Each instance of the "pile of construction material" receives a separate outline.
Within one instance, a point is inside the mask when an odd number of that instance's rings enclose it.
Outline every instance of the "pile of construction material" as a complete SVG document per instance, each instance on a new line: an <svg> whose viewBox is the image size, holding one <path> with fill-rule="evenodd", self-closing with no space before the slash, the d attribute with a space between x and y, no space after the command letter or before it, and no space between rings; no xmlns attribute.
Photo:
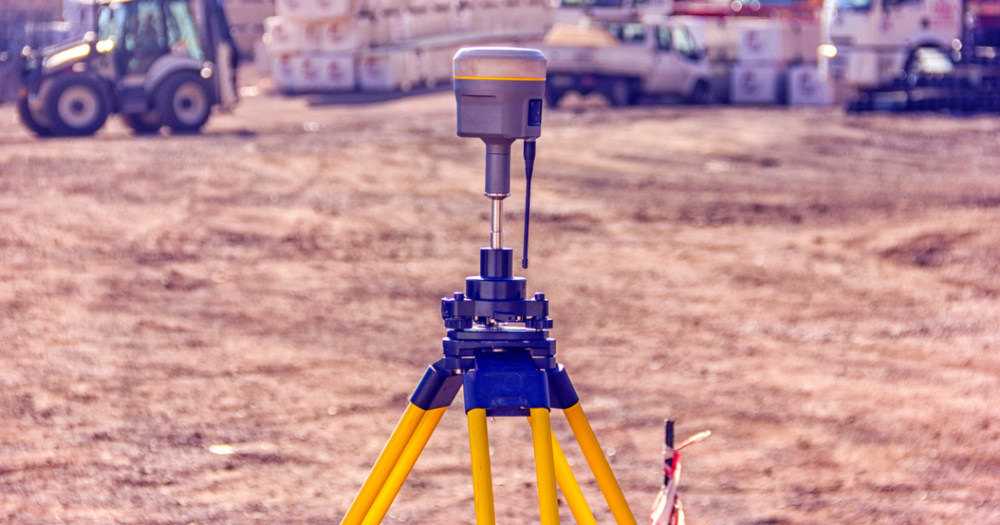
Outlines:
<svg viewBox="0 0 1000 525"><path fill-rule="evenodd" d="M431 87L450 80L453 55L460 47L469 45L529 43L540 40L550 23L551 13L542 0L502 0L480 1L436 0L277 0L275 4L276 16L266 19L264 41L272 79L279 90L286 93L408 90L421 86Z"/></svg>
<svg viewBox="0 0 1000 525"><path fill-rule="evenodd" d="M798 20L743 20L736 27L736 61L731 70L730 100L736 104L768 104L787 103L791 105L828 105L833 103L833 86L819 78L816 61L819 38L819 28L817 22Z"/></svg>

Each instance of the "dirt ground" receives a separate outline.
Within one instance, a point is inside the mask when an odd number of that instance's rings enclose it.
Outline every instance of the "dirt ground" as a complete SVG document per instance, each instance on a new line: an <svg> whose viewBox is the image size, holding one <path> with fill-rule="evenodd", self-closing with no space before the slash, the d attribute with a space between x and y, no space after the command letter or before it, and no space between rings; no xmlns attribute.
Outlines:
<svg viewBox="0 0 1000 525"><path fill-rule="evenodd" d="M710 428L713 437L687 450L681 492L691 524L1000 524L1000 119L985 117L846 115L837 109L782 109L653 107L614 110L583 102L546 112L535 177L529 293L544 291L551 302L560 362L566 365L640 524L659 489L663 418L677 419L679 438ZM337 524L347 509L427 366L441 356L439 303L478 270L478 248L488 242L488 202L482 195L483 146L454 135L454 99L444 93L382 103L311 107L304 100L261 97L244 100L234 115L216 117L201 136L132 137L116 122L91 139L36 140L15 125L11 107L0 111L0 522L20 524ZM468 440L460 397L445 415L385 523L474 523ZM529 523L538 519L529 430L524 420L500 419L490 424L498 524ZM600 523L613 522L560 413L553 423ZM514 197L508 200L507 242L519 256L524 177L515 160Z"/></svg>

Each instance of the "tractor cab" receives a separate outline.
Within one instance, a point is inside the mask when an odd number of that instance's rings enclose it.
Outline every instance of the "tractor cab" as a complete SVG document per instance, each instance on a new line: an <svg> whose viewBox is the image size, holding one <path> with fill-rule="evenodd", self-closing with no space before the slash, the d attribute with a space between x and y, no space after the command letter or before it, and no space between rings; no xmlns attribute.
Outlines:
<svg viewBox="0 0 1000 525"><path fill-rule="evenodd" d="M235 52L224 13L217 0L98 0L95 4L94 29L85 33L82 41L62 45L59 49L43 49L34 60L29 60L19 98L22 121L40 135L87 135L98 131L110 113L119 113L127 125L139 133L155 132L165 125L175 132L198 132L208 119L215 104L227 110L235 103Z"/></svg>
<svg viewBox="0 0 1000 525"><path fill-rule="evenodd" d="M156 61L193 60L200 62L205 61L205 55L195 21L188 3L184 0L138 0L129 2L116 2L101 6L97 18L97 39L100 47L108 52L116 79L130 78L134 82L137 77L145 77Z"/></svg>

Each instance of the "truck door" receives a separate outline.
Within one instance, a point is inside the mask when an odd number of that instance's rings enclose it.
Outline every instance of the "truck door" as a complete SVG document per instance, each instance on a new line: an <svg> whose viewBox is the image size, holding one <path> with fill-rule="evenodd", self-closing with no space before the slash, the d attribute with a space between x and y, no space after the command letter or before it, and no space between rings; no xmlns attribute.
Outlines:
<svg viewBox="0 0 1000 525"><path fill-rule="evenodd" d="M678 58L677 62L678 66L675 77L677 83L676 92L684 96L688 95L693 83L693 79L703 58L703 54L685 25L676 25L671 28L673 47Z"/></svg>
<svg viewBox="0 0 1000 525"><path fill-rule="evenodd" d="M651 26L654 33L655 53L653 68L646 84L646 91L651 93L666 94L674 94L680 91L681 83L680 72L682 68L679 55L675 50L675 43L674 34L670 26Z"/></svg>
<svg viewBox="0 0 1000 525"><path fill-rule="evenodd" d="M878 28L878 44L911 48L931 42L950 43L953 38L961 38L961 14L960 5L957 0L882 0L881 19Z"/></svg>

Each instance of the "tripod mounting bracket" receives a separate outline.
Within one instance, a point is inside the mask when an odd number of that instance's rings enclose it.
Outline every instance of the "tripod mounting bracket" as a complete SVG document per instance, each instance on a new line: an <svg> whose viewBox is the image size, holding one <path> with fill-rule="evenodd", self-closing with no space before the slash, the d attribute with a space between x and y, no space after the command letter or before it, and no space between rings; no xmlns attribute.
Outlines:
<svg viewBox="0 0 1000 525"><path fill-rule="evenodd" d="M484 353L501 353L511 351L527 351L536 369L542 370L555 367L556 340L548 336L548 331L509 327L504 327L500 329L487 329L479 328L467 330L449 330L443 341L443 353L449 367L461 370L470 370L476 367L476 360Z"/></svg>
<svg viewBox="0 0 1000 525"><path fill-rule="evenodd" d="M475 370L462 373L450 366L448 358L443 359L429 366L410 399L411 403L424 410L432 410L450 406L459 391L464 389L466 411L478 408L486 409L489 416L526 416L531 408L567 409L579 403L579 398L564 367L553 362L548 368L537 368L537 363L524 352L515 351L500 353L484 353L477 356L480 362Z"/></svg>

